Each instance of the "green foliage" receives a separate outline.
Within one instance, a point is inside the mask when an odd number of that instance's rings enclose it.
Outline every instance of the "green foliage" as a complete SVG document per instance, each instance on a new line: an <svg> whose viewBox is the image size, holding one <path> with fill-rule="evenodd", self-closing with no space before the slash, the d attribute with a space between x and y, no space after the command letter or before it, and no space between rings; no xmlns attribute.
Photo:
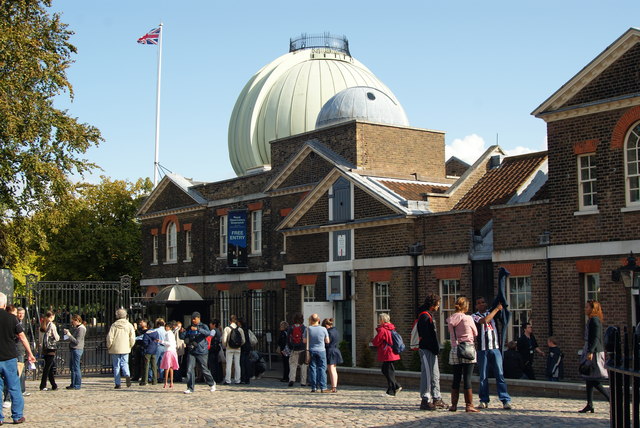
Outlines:
<svg viewBox="0 0 640 428"><path fill-rule="evenodd" d="M368 343L364 343L361 349L360 356L358 363L358 366L364 368L369 368L373 366L374 360L374 356L371 348Z"/></svg>
<svg viewBox="0 0 640 428"><path fill-rule="evenodd" d="M340 366L351 367L352 366L352 362L351 345L350 343L344 340L343 340L339 342L338 347L341 353L343 359L343 363L339 365L342 365Z"/></svg>
<svg viewBox="0 0 640 428"><path fill-rule="evenodd" d="M452 368L449 362L449 356L451 349L451 342L448 340L444 342L443 350L441 350L439 359L440 363L440 371L443 373L453 373Z"/></svg>
<svg viewBox="0 0 640 428"><path fill-rule="evenodd" d="M67 92L72 99L72 88L65 73L72 62L71 55L77 51L69 42L72 32L61 22L57 14L50 15L45 9L51 5L51 0L13 0L0 2L0 211L6 216L16 217L31 213L40 207L60 202L73 186L67 177L75 173L83 174L96 166L79 157L91 147L100 143L101 137L98 129L69 116L67 111L56 109L53 102L56 96ZM0 251L7 253L1 246Z"/></svg>
<svg viewBox="0 0 640 428"><path fill-rule="evenodd" d="M102 182L97 185L84 184L77 187L77 197L62 206L51 207L46 211L39 214L43 221L42 228L46 237L46 245L39 250L38 266L44 280L118 280L121 275L131 275L135 284L139 281L141 261L141 235L140 226L136 218L136 213L140 205L142 196L150 192L152 185L149 179L144 180L140 179L134 184L119 180L112 181L102 176Z"/></svg>

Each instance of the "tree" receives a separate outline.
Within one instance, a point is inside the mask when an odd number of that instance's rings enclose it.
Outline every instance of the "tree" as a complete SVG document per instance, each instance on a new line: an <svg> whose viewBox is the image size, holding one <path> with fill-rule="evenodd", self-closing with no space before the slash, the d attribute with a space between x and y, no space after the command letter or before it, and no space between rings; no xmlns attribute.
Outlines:
<svg viewBox="0 0 640 428"><path fill-rule="evenodd" d="M38 251L38 268L44 280L118 280L121 275L130 274L135 282L139 281L142 252L141 247L141 230L136 214L142 200L153 188L150 179L140 179L135 183L102 177L102 182L97 185L82 184L77 187L77 198L61 207L52 206L47 212L39 213L46 238L46 246Z"/></svg>
<svg viewBox="0 0 640 428"><path fill-rule="evenodd" d="M72 33L60 20L58 14L49 15L45 9L51 6L51 0L13 0L0 2L0 208L5 216L18 216L28 214L44 204L60 201L73 187L67 177L74 173L83 174L96 166L79 157L102 140L98 129L69 116L68 112L54 108L54 97L67 92L73 99L73 91L65 72L72 62L71 57L77 50L68 42Z"/></svg>

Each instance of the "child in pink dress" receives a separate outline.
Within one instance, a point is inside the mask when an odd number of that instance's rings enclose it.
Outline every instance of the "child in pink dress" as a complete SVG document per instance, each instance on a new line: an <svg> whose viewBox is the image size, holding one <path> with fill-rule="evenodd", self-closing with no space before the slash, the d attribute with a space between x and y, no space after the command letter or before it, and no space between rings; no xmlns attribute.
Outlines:
<svg viewBox="0 0 640 428"><path fill-rule="evenodd" d="M173 371L179 369L178 357L176 347L176 339L173 330L175 326L175 322L170 322L165 325L166 332L164 341L160 341L161 344L165 346L165 351L161 363L160 368L165 370L165 376L163 388L167 388L167 381L169 380L170 384L169 388L173 388Z"/></svg>

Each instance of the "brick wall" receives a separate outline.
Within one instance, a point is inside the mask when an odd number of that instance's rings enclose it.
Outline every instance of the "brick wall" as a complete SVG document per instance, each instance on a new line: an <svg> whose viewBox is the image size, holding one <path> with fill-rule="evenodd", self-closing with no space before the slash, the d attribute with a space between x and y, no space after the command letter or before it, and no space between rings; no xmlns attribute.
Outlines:
<svg viewBox="0 0 640 428"><path fill-rule="evenodd" d="M503 250L521 248L539 247L539 238L545 231L549 231L549 202L534 202L532 203L495 207L492 208L493 226L493 244L494 250Z"/></svg>
<svg viewBox="0 0 640 428"><path fill-rule="evenodd" d="M398 214L397 212L380 202L358 187L354 185L354 218L358 219L389 216Z"/></svg>

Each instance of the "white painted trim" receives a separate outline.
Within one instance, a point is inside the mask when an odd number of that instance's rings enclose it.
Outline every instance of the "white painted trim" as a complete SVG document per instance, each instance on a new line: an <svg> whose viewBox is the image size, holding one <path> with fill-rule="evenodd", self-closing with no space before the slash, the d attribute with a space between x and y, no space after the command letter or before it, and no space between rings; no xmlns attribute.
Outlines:
<svg viewBox="0 0 640 428"><path fill-rule="evenodd" d="M269 272L240 273L236 274L212 275L201 276L180 277L180 283L189 284L202 284L209 283L232 282L261 281L278 280L282 280L286 278L284 271L273 271ZM161 285L171 285L175 284L175 276L168 278L151 278L141 280L140 285L142 286Z"/></svg>
<svg viewBox="0 0 640 428"><path fill-rule="evenodd" d="M515 262L529 260L544 260L546 257L546 247L534 247L532 248L518 249L499 251L493 251L492 258L493 263Z"/></svg>
<svg viewBox="0 0 640 428"><path fill-rule="evenodd" d="M640 205L631 205L629 206L624 207L619 211L624 212L633 212L640 211Z"/></svg>
<svg viewBox="0 0 640 428"><path fill-rule="evenodd" d="M632 251L640 252L640 240L632 240L630 241L596 242L579 244L557 245L548 247L550 259L589 257L597 257L619 255L624 255ZM492 255L492 261L495 263L514 262L530 260L544 260L546 256L545 252L547 247L542 246L522 249L499 251L494 251Z"/></svg>
<svg viewBox="0 0 640 428"><path fill-rule="evenodd" d="M596 204L595 208L588 209L584 208L582 210L574 212L573 215L576 216L583 216L588 215L599 214L600 213Z"/></svg>

